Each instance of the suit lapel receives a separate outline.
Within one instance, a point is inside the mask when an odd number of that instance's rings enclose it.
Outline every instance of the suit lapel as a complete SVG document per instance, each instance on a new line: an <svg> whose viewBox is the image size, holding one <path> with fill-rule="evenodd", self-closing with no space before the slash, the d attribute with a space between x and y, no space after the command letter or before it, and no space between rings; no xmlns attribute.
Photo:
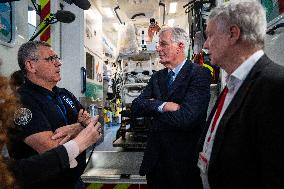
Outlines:
<svg viewBox="0 0 284 189"><path fill-rule="evenodd" d="M186 78L189 74L192 67L191 63L188 61L187 60L181 69L179 73L175 79L172 85L172 87L170 91L168 91L168 97L170 97L173 93L178 87L178 86L183 85L184 80L185 82L185 76Z"/></svg>
<svg viewBox="0 0 284 189"><path fill-rule="evenodd" d="M250 72L237 92L226 110L219 123L218 130L217 130L212 150L211 155L209 166L209 171L214 167L214 163L219 152L224 138L224 132L226 128L230 119L236 112L241 106L244 100L249 93L252 86L255 80L265 65L266 66L269 60L265 55L260 58L260 59L255 65ZM216 103L210 115L210 119L208 119L207 124L209 126L212 119L216 109ZM218 99L217 103L220 100Z"/></svg>

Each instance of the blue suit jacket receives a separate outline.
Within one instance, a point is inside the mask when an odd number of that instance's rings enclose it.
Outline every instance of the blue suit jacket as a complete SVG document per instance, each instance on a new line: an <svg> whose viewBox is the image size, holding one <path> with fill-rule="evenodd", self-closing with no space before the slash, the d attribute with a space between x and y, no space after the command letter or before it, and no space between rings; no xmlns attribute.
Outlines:
<svg viewBox="0 0 284 189"><path fill-rule="evenodd" d="M133 101L131 111L133 116L139 117L144 116L153 117L153 121L149 131L147 145L139 174L144 175L150 172L158 164L166 169L160 174L166 174L171 175L173 181L184 183L189 183L193 180L199 179L199 175L196 169L197 152L196 145L206 120L206 114L210 98L210 81L211 77L208 70L200 66L187 61L182 68L173 83L170 92L167 88L167 77L168 71L166 68L155 73L151 78L148 84L141 94ZM173 112L166 112L162 113L158 112L158 107L164 102L175 102L181 106L180 110Z"/></svg>

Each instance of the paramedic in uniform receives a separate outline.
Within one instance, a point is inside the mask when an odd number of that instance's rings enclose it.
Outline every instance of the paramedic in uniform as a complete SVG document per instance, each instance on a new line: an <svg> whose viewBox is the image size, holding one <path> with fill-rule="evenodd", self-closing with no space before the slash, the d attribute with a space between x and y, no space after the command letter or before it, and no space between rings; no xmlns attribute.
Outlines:
<svg viewBox="0 0 284 189"><path fill-rule="evenodd" d="M27 158L33 155L43 153L60 145L74 138L92 119L87 112L82 110L83 108L74 95L67 90L56 86L57 82L61 80L60 71L61 62L56 54L47 43L39 41L26 42L21 46L18 52L18 63L25 76L26 82L18 90L25 112L25 119L20 119L16 124L16 128L11 130L9 133L11 140L9 147L9 152L12 158L18 159ZM83 188L83 183L80 178L86 166L86 155L84 151L75 159L71 163L71 168L63 172L60 177L48 179L46 182L32 188L45 188L76 189Z"/></svg>
<svg viewBox="0 0 284 189"><path fill-rule="evenodd" d="M11 159L4 153L0 153L0 173L1 177L0 182L0 188L14 189L19 188L30 188L37 183L43 182L53 177L59 177L64 170L70 167L72 161L78 153L73 152L81 152L101 138L102 136L98 130L101 125L97 122L98 116L73 139L64 144L43 153L24 159L17 160ZM0 128L0 152L5 149L5 145L9 139L6 134L8 129L12 126L12 121L22 121L26 119L17 119L26 116L23 114L21 115L17 113L22 111L19 107L20 105L17 97L16 96L16 90L11 91L9 87L10 84L15 82L8 81L8 79L0 75ZM78 146L70 144L75 142ZM0 67L1 65L1 57L0 59Z"/></svg>

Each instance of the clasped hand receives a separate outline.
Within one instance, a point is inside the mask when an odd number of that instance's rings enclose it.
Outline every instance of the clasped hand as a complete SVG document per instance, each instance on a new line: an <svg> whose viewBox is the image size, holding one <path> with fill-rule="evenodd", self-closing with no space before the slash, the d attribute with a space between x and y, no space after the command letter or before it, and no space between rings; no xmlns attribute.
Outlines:
<svg viewBox="0 0 284 189"><path fill-rule="evenodd" d="M164 105L163 110L163 112L171 112L176 111L180 109L180 105L176 103L172 102L168 102Z"/></svg>
<svg viewBox="0 0 284 189"><path fill-rule="evenodd" d="M59 144L60 145L61 145L76 137L84 128L85 126L86 128L89 124L94 123L95 126L98 121L99 117L98 115L93 118L92 118L88 112L81 109L78 114L78 123L76 123L64 126L59 128L54 131L54 135L52 136L52 140L61 139L62 139ZM84 127L80 126L83 125ZM100 132L99 130L98 132Z"/></svg>
<svg viewBox="0 0 284 189"><path fill-rule="evenodd" d="M81 109L78 114L78 117L77 122L83 125L83 127L86 127L91 121L91 117L89 113L85 110Z"/></svg>

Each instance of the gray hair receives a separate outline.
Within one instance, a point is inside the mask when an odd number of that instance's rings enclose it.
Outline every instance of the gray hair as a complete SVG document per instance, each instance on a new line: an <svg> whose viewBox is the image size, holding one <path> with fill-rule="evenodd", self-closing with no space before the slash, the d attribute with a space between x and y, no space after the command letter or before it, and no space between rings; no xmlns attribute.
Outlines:
<svg viewBox="0 0 284 189"><path fill-rule="evenodd" d="M38 49L40 46L51 47L47 42L41 41L30 41L21 45L18 52L18 64L23 73L26 74L25 66L25 62L30 59L37 59L38 57Z"/></svg>
<svg viewBox="0 0 284 189"><path fill-rule="evenodd" d="M184 52L184 56L186 57L188 56L189 42L189 37L185 30L181 29L183 28L175 27L164 27L166 28L162 28L159 34L159 36L163 33L167 31L171 32L172 36L172 41L176 43L181 42L185 45Z"/></svg>
<svg viewBox="0 0 284 189"><path fill-rule="evenodd" d="M255 47L263 48L264 44L264 40L267 26L266 15L265 11L262 5L256 0L234 0L223 4L215 8L210 12L209 19L214 19L218 24L218 29L224 32L228 31L228 27L231 25L236 25L240 28L241 32L241 40L248 42Z"/></svg>

